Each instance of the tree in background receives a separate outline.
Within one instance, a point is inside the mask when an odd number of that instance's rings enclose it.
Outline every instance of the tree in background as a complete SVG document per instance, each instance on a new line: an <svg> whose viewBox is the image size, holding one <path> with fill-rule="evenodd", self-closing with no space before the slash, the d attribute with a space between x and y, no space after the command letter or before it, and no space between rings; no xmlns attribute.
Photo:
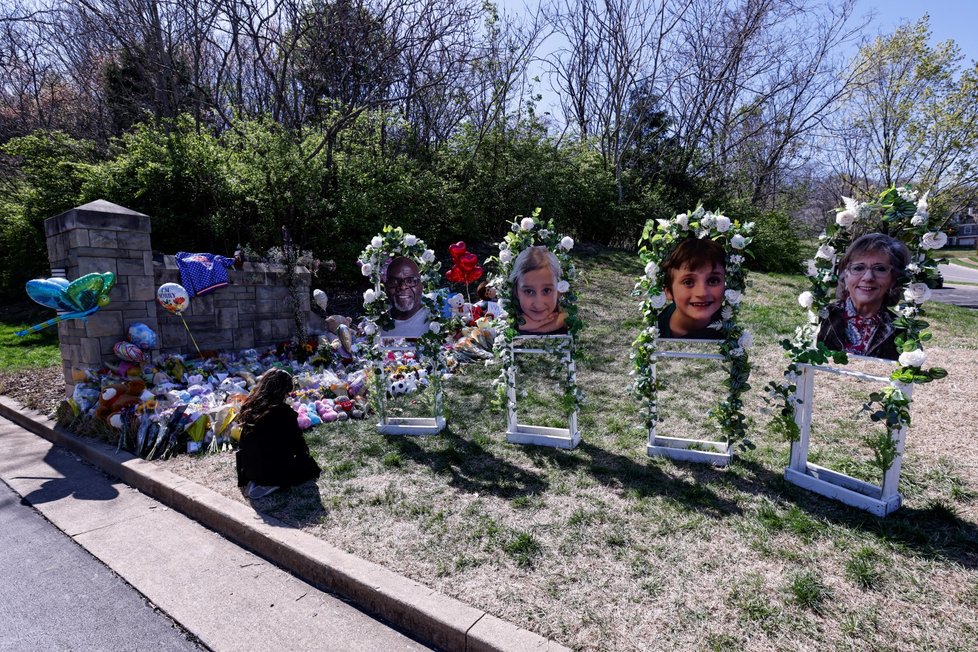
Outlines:
<svg viewBox="0 0 978 652"><path fill-rule="evenodd" d="M925 14L918 22L899 27L892 35L880 37L860 49L852 64L854 78L843 97L843 111L835 122L834 163L842 187L839 194L870 197L895 184L911 183L918 188L936 195L950 211L961 209L974 201L978 192L978 63L960 72L961 52L952 40L930 46L929 17Z"/></svg>

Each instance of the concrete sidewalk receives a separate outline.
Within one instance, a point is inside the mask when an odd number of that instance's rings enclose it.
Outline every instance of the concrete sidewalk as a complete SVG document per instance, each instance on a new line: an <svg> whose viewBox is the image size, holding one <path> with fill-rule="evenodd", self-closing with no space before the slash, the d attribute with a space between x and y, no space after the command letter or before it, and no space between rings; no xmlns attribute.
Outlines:
<svg viewBox="0 0 978 652"><path fill-rule="evenodd" d="M52 422L5 397L0 398L0 428L0 478L53 522L209 647L216 650L258 649L397 650L425 649L422 645L322 590L333 592L427 645L446 650L562 650L566 648L378 566L345 553L312 536L257 513L253 509L100 442L57 429ZM112 481L74 456L125 482Z"/></svg>

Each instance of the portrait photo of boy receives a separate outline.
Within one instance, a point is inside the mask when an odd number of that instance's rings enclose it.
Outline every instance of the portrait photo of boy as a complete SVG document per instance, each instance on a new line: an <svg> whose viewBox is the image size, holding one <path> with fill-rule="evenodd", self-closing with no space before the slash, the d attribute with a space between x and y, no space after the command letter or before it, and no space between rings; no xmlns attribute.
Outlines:
<svg viewBox="0 0 978 652"><path fill-rule="evenodd" d="M665 280L664 294L672 303L659 315L658 324L660 338L712 339L722 339L724 335L720 327L721 319L720 313L724 299L726 253L721 245L707 238L688 238L679 244L662 264Z"/></svg>

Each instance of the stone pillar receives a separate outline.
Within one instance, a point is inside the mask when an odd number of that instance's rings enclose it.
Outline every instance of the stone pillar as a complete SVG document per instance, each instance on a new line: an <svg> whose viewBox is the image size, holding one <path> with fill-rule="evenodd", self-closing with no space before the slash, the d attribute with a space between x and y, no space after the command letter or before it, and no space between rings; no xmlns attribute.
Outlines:
<svg viewBox="0 0 978 652"><path fill-rule="evenodd" d="M63 274L70 281L92 272L113 272L116 276L116 286L109 292L110 304L88 317L87 322L75 319L58 324L61 354L68 396L72 393L76 379L72 371L100 367L106 362L117 362L112 350L114 343L126 339L128 327L133 323L141 322L158 333L151 240L151 222L148 216L103 200L97 200L48 219L44 223L49 259L54 276Z"/></svg>

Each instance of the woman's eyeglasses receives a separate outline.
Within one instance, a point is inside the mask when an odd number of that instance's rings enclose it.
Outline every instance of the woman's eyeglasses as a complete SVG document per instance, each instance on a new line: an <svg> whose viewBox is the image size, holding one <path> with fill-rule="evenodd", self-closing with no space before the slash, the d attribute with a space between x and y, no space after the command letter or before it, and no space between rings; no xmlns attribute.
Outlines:
<svg viewBox="0 0 978 652"><path fill-rule="evenodd" d="M859 276L863 275L868 269L874 277L879 277L889 275L893 269L893 267L885 264L878 264L868 265L864 263L855 263L848 266L847 270L853 274Z"/></svg>

